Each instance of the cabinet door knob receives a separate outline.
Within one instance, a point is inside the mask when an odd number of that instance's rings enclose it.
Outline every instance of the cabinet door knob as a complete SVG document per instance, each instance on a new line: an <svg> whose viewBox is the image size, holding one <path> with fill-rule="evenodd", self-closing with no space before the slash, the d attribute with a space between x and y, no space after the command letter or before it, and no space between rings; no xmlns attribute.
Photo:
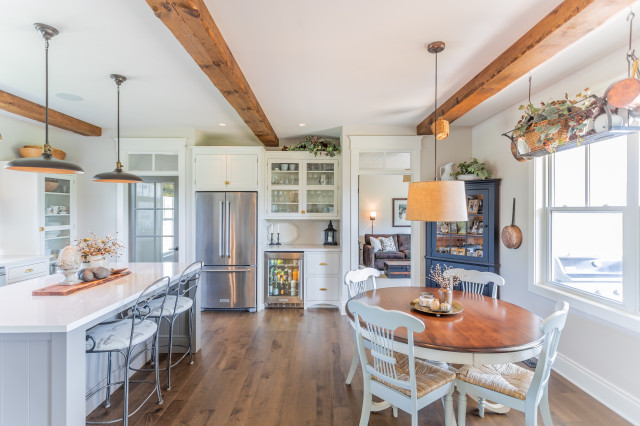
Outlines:
<svg viewBox="0 0 640 426"><path fill-rule="evenodd" d="M43 227L39 227L39 231L41 232L45 230L45 228Z"/></svg>
<svg viewBox="0 0 640 426"><path fill-rule="evenodd" d="M225 185L229 185L230 183L227 179L225 182Z"/></svg>
<svg viewBox="0 0 640 426"><path fill-rule="evenodd" d="M327 266L328 264L323 262L318 265L322 266Z"/></svg>
<svg viewBox="0 0 640 426"><path fill-rule="evenodd" d="M318 290L323 291L327 291L327 288L321 288Z"/></svg>
<svg viewBox="0 0 640 426"><path fill-rule="evenodd" d="M302 210L301 213L304 214L307 212L304 210Z"/></svg>

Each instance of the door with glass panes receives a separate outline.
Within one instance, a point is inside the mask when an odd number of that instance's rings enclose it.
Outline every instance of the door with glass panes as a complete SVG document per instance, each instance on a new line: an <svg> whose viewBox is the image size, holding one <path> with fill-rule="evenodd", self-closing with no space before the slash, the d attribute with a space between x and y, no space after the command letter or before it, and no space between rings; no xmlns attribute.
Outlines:
<svg viewBox="0 0 640 426"><path fill-rule="evenodd" d="M178 230L178 177L143 177L144 182L130 186L129 237L129 260L133 262L177 262L179 245Z"/></svg>

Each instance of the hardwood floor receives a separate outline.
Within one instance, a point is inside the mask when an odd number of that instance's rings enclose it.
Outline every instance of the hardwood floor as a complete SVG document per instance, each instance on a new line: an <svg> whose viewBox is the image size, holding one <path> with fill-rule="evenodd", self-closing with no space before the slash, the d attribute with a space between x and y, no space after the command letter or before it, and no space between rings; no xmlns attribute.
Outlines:
<svg viewBox="0 0 640 426"><path fill-rule="evenodd" d="M203 312L203 349L195 356L195 365L182 364L172 370L172 391L163 390L164 403L159 406L153 397L131 418L130 425L358 425L362 401L362 377L359 369L350 387L344 383L354 348L352 331L345 317L334 309L310 309L306 310L268 310L257 313L233 312ZM607 408L561 377L553 373L550 384L550 403L554 425L620 425L628 423ZM474 404L470 401L467 416L468 425L501 425L524 424L524 414L513 410L505 415L486 413L484 420L478 417ZM396 420L389 409L371 416L370 425L410 425L410 416L400 410ZM119 389L112 398L112 407L107 411L102 407L97 408L88 419L101 421L116 418L121 413L122 393ZM419 424L444 424L443 404L435 403L419 412ZM150 387L133 385L130 406L135 407L140 395ZM136 378L148 375L139 372ZM167 376L161 374L163 384Z"/></svg>

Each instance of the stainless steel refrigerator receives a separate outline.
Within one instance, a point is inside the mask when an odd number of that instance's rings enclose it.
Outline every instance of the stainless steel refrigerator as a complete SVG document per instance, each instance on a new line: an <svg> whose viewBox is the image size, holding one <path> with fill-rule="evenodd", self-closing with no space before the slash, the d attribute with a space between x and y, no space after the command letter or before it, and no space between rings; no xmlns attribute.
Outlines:
<svg viewBox="0 0 640 426"><path fill-rule="evenodd" d="M204 263L200 284L202 309L243 309L256 310L256 254L257 232L257 192L196 192L196 258Z"/></svg>

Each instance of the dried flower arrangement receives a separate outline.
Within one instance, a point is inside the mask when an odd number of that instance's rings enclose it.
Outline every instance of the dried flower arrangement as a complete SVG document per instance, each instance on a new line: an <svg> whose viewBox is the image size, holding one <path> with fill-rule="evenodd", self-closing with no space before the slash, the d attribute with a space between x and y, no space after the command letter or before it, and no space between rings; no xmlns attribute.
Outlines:
<svg viewBox="0 0 640 426"><path fill-rule="evenodd" d="M102 238L98 237L95 233L91 233L93 237L82 239L76 242L76 246L82 257L85 260L92 256L98 256L117 255L125 246L111 235Z"/></svg>
<svg viewBox="0 0 640 426"><path fill-rule="evenodd" d="M282 147L282 151L307 151L312 152L316 157L321 152L325 152L326 156L334 157L336 153L340 153L341 149L333 140L321 138L317 136L306 136L304 141L302 141L295 145Z"/></svg>
<svg viewBox="0 0 640 426"><path fill-rule="evenodd" d="M461 280L458 276L445 277L444 272L452 268L445 265L442 269L439 264L435 264L437 265L431 267L429 277L432 280L442 288L445 289L452 290L459 284Z"/></svg>
<svg viewBox="0 0 640 426"><path fill-rule="evenodd" d="M530 103L518 107L525 113L517 123L514 130L514 137L524 137L532 150L536 147L542 147L550 152L554 152L556 148L569 140L572 136L579 137L584 131L588 124L589 119L596 115L592 108L598 103L590 95L588 87L582 92L577 94L574 99L570 99L566 92L564 99L541 102L539 108Z"/></svg>

